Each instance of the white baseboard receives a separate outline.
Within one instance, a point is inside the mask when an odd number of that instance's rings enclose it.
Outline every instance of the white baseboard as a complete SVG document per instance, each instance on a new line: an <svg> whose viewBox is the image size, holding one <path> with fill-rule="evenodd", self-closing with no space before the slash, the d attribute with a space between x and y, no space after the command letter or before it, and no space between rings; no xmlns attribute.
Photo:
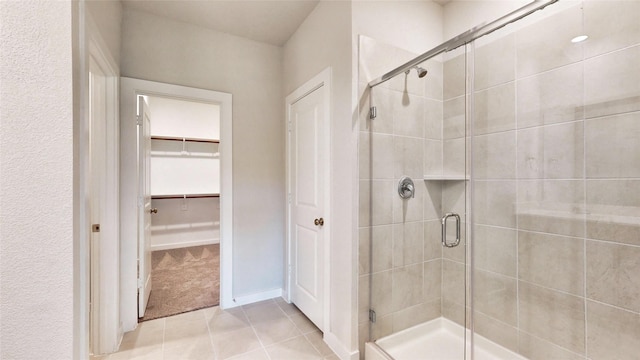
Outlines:
<svg viewBox="0 0 640 360"><path fill-rule="evenodd" d="M151 245L150 247L151 251L166 250L180 248L196 246L215 244L219 244L220 242L219 237L214 239L207 239L191 241L182 242L165 244Z"/></svg>
<svg viewBox="0 0 640 360"><path fill-rule="evenodd" d="M275 289L263 292L253 294L244 296L240 296L233 299L233 303L231 307L233 307L245 305L282 296L282 290L280 287L279 289Z"/></svg>
<svg viewBox="0 0 640 360"><path fill-rule="evenodd" d="M324 333L323 340L341 360L359 360L360 356L359 350L354 351L352 352L347 349L332 332L328 331Z"/></svg>

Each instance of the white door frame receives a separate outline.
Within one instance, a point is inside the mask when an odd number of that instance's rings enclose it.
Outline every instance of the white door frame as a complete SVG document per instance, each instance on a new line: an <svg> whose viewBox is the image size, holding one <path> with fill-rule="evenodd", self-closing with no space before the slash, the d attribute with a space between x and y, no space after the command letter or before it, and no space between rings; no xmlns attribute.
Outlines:
<svg viewBox="0 0 640 360"><path fill-rule="evenodd" d="M292 252L291 219L292 204L290 202L292 190L291 186L290 175L292 157L291 130L291 109L293 104L312 92L321 88L324 94L324 119L325 131L320 150L325 152L324 163L324 177L321 181L324 187L324 217L327 221L323 227L324 237L324 260L323 307L324 331L328 332L330 328L330 264L331 232L331 148L331 67L328 67L301 86L286 97L286 161L286 187L287 191L286 208L286 235L287 267L284 293L286 301L291 302L292 276L291 270L294 261Z"/></svg>
<svg viewBox="0 0 640 360"><path fill-rule="evenodd" d="M220 228L220 297L220 307L225 308L234 307L232 276L233 210L232 125L232 95L228 93L123 77L121 77L121 121L120 125L121 151L120 216L121 226L121 317L124 331L134 330L138 322L137 301L137 201L138 183L136 179L137 164L136 99L138 95L157 96L216 104L220 106L220 165L221 169L220 190L220 205L221 209Z"/></svg>
<svg viewBox="0 0 640 360"><path fill-rule="evenodd" d="M120 326L119 307L119 228L119 69L117 63L105 49L108 49L88 11L86 15L87 45L84 85L87 90L83 92L85 106L82 110L84 117L80 124L81 130L80 150L81 181L81 201L80 205L81 225L80 233L85 245L81 247L80 276L82 306L86 306L87 326L92 317L96 322L85 336L91 343L91 351L96 354L109 353L117 350L123 332ZM94 252L90 252L91 230L90 212L91 208L91 149L90 134L91 128L89 72L91 59L105 75L106 88L105 95L106 112L104 128L105 161L103 198L100 205L100 242ZM98 277L89 275L94 261L97 266ZM92 286L96 289L97 298L91 299L90 290Z"/></svg>

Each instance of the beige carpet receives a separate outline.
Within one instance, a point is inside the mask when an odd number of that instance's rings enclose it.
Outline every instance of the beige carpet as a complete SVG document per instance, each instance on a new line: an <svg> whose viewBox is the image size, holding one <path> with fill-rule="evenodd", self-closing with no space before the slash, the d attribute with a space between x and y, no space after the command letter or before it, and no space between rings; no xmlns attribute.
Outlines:
<svg viewBox="0 0 640 360"><path fill-rule="evenodd" d="M207 307L219 305L219 289L220 285L219 274L219 244L157 251L152 252L152 290L144 317L139 320L144 321L173 315Z"/></svg>

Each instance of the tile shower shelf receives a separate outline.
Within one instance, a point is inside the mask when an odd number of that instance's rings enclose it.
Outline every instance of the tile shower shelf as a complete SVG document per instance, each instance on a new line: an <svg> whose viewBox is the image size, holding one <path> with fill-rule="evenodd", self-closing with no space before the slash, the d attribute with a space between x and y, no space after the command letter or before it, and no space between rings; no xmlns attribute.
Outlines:
<svg viewBox="0 0 640 360"><path fill-rule="evenodd" d="M464 181L469 180L469 178L464 176L465 175L424 175L423 180L428 181Z"/></svg>

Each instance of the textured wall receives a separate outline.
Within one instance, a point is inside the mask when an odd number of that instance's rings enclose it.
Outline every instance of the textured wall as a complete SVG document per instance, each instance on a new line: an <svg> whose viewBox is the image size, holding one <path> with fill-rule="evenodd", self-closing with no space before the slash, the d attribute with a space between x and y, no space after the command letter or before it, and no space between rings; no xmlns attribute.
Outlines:
<svg viewBox="0 0 640 360"><path fill-rule="evenodd" d="M282 49L277 47L140 12L125 10L123 24L121 64L121 75L130 77L231 93L233 97L234 244L233 297L249 295L282 287L284 232L284 121L282 102Z"/></svg>
<svg viewBox="0 0 640 360"><path fill-rule="evenodd" d="M72 6L70 2L30 1L20 2L1 1L0 6L0 40L1 48L0 69L0 161L1 165L0 186L0 359L38 359L44 356L53 359L71 359L73 355L73 218L72 39Z"/></svg>

